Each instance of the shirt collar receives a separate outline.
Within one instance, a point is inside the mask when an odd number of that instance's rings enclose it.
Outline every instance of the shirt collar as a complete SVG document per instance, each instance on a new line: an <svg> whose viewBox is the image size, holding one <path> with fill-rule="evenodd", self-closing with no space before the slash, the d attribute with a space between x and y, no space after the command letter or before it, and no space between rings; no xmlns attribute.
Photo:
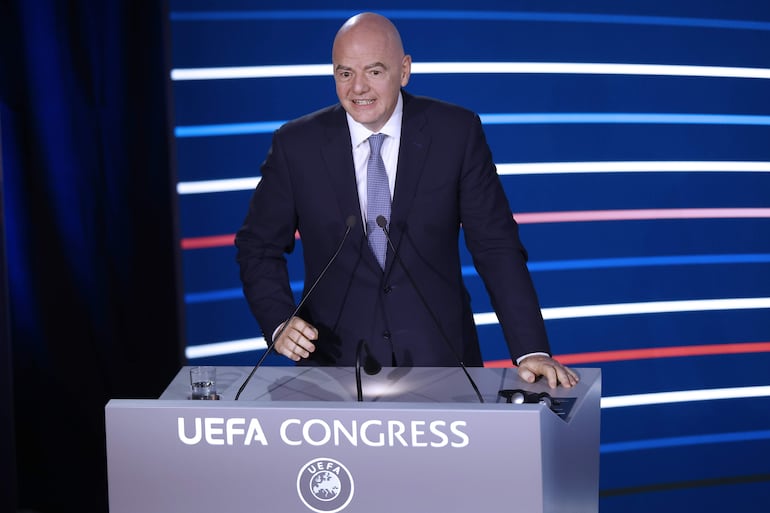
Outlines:
<svg viewBox="0 0 770 513"><path fill-rule="evenodd" d="M392 138L400 138L401 127L401 123L403 115L403 101L402 94L399 93L396 106L390 118L378 133L382 133ZM374 132L370 130L354 120L350 115L346 113L353 148L357 148L361 144L367 140Z"/></svg>

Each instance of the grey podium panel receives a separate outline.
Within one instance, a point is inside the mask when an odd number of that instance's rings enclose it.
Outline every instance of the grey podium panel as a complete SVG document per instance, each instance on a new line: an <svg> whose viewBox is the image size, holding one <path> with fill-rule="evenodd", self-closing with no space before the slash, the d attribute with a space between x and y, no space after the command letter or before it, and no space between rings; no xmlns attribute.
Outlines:
<svg viewBox="0 0 770 513"><path fill-rule="evenodd" d="M447 512L594 513L598 512L600 370L578 368L582 381L574 389L549 389L545 383L528 384L519 379L515 369L469 368L485 400L482 404L460 368L384 368L377 376L362 375L364 402L356 402L355 370L350 368L263 367L257 372L236 402L233 397L252 368L219 366L217 374L219 401L191 401L188 368L183 368L158 400L110 400L105 409L110 513L211 513L298 512L337 513ZM522 389L532 392L549 392L556 401L569 399L569 413L558 415L542 404L510 404L497 394L500 389Z"/></svg>

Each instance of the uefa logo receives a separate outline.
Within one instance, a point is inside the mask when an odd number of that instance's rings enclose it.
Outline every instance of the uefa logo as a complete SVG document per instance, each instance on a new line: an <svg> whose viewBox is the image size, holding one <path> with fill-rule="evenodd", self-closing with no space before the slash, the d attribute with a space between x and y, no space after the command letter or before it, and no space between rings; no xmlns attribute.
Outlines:
<svg viewBox="0 0 770 513"><path fill-rule="evenodd" d="M327 458L317 458L305 464L300 470L297 477L297 488L298 494L303 503L311 510L318 513L335 513L344 509L352 501L354 490L354 484L352 476L346 467L338 461Z"/></svg>

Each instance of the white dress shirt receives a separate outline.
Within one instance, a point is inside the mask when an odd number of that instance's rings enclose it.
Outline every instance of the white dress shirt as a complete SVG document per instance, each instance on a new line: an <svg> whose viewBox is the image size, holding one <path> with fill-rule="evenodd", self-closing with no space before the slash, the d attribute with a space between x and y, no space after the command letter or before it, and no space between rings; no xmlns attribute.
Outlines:
<svg viewBox="0 0 770 513"><path fill-rule="evenodd" d="M353 157L358 194L362 217L364 221L363 228L366 231L367 193L367 166L370 150L368 139L374 133L356 121L347 113L348 123L353 151ZM403 99L400 93L395 110L389 119L379 132L386 135L380 151L385 167L388 178L389 187L392 201L394 190L400 143L401 125L403 114Z"/></svg>

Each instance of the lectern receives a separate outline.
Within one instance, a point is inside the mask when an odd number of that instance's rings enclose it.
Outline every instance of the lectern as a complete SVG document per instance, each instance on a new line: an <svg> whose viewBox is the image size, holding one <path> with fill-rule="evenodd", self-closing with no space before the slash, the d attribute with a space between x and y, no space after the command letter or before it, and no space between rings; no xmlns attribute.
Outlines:
<svg viewBox="0 0 770 513"><path fill-rule="evenodd" d="M353 368L261 367L254 375L236 402L235 395L252 369L247 367L217 367L218 400L190 400L189 368L183 367L158 400L112 400L105 406L109 499L110 513L340 513L456 513L598 513L601 370L577 367L582 381L573 389L549 389L546 382L525 383L513 368L468 368L468 372L481 394L482 403L462 368L383 368L376 376L361 375L362 402L357 400L356 372ZM516 389L549 400L552 404L508 402Z"/></svg>

